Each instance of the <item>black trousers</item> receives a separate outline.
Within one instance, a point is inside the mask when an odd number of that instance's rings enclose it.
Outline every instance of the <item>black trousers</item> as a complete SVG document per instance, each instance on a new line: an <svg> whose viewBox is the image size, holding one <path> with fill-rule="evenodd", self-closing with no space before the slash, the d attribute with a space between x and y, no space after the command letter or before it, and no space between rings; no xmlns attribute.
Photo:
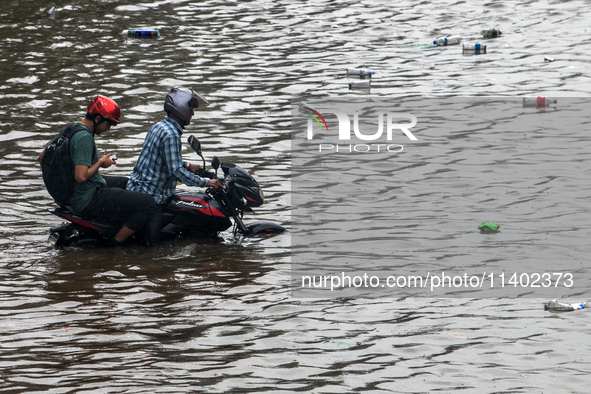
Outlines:
<svg viewBox="0 0 591 394"><path fill-rule="evenodd" d="M123 221L123 225L137 232L142 243L147 246L153 246L158 243L161 229L161 207L157 205L152 196L144 193L130 191L125 189L128 179L129 178L117 176L102 176L106 181L107 185L97 189L88 206L80 213L85 216L96 217L103 217Z"/></svg>

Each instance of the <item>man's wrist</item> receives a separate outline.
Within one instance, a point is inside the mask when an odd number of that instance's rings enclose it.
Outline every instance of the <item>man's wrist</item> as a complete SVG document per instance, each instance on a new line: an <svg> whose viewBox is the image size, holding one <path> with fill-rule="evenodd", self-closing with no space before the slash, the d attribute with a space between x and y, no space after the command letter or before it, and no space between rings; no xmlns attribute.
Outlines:
<svg viewBox="0 0 591 394"><path fill-rule="evenodd" d="M183 165L184 168L188 170L190 169L190 163L188 162L184 162Z"/></svg>

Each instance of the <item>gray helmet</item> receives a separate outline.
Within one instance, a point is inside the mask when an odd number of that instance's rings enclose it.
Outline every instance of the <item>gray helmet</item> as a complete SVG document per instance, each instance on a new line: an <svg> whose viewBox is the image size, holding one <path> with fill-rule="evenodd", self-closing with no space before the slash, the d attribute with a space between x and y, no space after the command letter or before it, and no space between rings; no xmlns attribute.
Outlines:
<svg viewBox="0 0 591 394"><path fill-rule="evenodd" d="M180 119L182 127L189 124L192 116L192 109L197 108L203 108L209 105L209 102L202 96L190 89L181 87L173 87L165 98L164 109L168 114L171 114Z"/></svg>

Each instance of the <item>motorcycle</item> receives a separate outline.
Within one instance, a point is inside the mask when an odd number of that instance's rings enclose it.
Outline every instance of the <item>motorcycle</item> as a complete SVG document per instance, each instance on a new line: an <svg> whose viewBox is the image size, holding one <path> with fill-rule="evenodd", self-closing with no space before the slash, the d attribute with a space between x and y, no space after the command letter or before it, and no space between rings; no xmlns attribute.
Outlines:
<svg viewBox="0 0 591 394"><path fill-rule="evenodd" d="M205 170L205 160L201 151L201 144L197 138L190 136L188 142L191 147L203 160L203 166L198 170L197 175L218 180L226 189L217 189L209 188L204 191L190 191L178 193L170 197L162 207L161 241L179 236L200 237L213 237L233 226L233 234L248 237L256 237L280 234L285 230L282 226L271 222L256 222L246 225L242 220L244 212L251 212L253 208L261 206L265 201L261 187L248 172L232 163L221 163L217 156L213 157L211 165L215 172ZM105 218L89 218L83 217L69 206L61 206L51 211L55 215L66 220L63 224L50 229L49 241L57 248L65 247L106 246L122 226L122 221ZM220 167L224 173L223 177L218 178L217 174Z"/></svg>

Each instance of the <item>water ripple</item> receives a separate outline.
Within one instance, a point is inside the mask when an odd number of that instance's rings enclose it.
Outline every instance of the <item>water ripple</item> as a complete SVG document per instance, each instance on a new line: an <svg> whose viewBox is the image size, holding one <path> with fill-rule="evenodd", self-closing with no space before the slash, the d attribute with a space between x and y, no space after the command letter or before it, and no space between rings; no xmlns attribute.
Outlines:
<svg viewBox="0 0 591 394"><path fill-rule="evenodd" d="M54 251L45 243L48 228L60 222L48 212L54 206L43 186L36 158L47 142L66 124L82 117L88 101L99 92L113 97L123 108L122 124L96 141L100 152L118 152L118 164L104 173L129 175L149 126L163 118L162 101L170 86L182 83L204 93L212 103L186 130L201 139L207 159L215 155L244 166L262 183L268 200L248 220L269 220L291 226L292 185L290 103L293 95L317 98L415 97L415 107L426 110L424 96L587 96L591 91L588 75L587 3L580 1L553 3L467 3L387 2L320 1L300 3L264 0L255 2L166 0L89 2L66 1L58 3L55 20L44 17L50 3L21 0L0 4L0 142L0 320L4 334L0 342L1 392L131 392L135 393L216 392L417 392L467 390L475 392L584 392L587 386L586 311L557 315L541 311L542 300L397 298L379 299L358 297L323 300L293 299L290 287L291 233L268 240L237 240L226 233L218 241L177 240L150 250L133 247L114 254L109 251ZM537 253L557 261L585 254L588 230L582 221L586 216L588 137L569 130L549 130L541 113L521 113L530 124L524 135L499 135L475 113L458 120L457 128L442 131L443 118L432 117L423 153L387 165L367 158L353 174L354 182L318 181L312 187L351 191L359 203L370 185L375 186L377 210L396 210L395 226L376 211L352 215L364 226L348 233L337 246L356 255L375 240L388 241L403 266L420 268L426 261L446 261L461 267L529 258L532 243L543 244ZM478 40L481 28L501 27L503 38L486 41L489 49L485 56L463 56L459 47L432 47L431 40L446 33ZM335 233L331 220L347 210L342 201L317 200L308 215L319 224L312 233L317 243ZM485 242L472 229L484 211L498 215L508 232ZM348 90L347 67L365 67L377 71L369 93ZM156 39L131 39L120 33L129 28L158 28L162 36ZM292 174L312 178L319 161L310 157L307 174ZM531 179L511 171L525 167L539 175ZM556 146L572 146L567 158L556 153ZM188 148L183 153L189 160L199 160ZM394 177L396 182L377 184L383 177ZM469 223L471 232L458 227L457 222ZM509 122L514 115L509 113L496 121ZM476 158L470 148L485 152Z"/></svg>

